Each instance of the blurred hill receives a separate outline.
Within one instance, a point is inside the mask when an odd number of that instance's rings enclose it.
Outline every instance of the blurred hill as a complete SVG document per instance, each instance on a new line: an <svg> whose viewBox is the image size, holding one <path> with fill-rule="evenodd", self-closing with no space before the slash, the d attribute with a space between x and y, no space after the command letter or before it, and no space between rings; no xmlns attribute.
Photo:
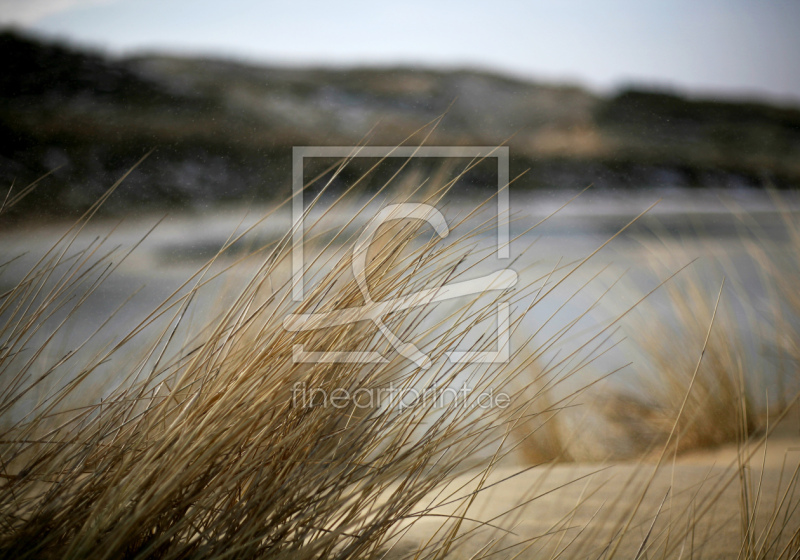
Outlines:
<svg viewBox="0 0 800 560"><path fill-rule="evenodd" d="M20 211L85 208L147 150L157 150L125 183L110 209L123 210L173 204L198 205L284 196L289 193L292 145L350 145L358 143L372 130L371 145L393 145L450 108L446 118L429 143L437 145L495 145L506 142L511 148L512 173L531 168L517 188L580 188L592 182L600 188L723 187L800 187L800 109L755 103L692 100L668 93L628 90L606 99L578 88L526 82L484 72L419 70L406 68L318 69L257 66L228 61L160 56L114 59L8 32L0 34L0 53L4 70L0 77L0 185L23 185L57 168Z"/></svg>

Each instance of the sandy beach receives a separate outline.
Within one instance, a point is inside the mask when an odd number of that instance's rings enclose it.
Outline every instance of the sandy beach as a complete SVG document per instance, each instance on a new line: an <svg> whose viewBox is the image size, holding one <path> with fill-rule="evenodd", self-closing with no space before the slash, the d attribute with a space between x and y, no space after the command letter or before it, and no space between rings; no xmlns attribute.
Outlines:
<svg viewBox="0 0 800 560"><path fill-rule="evenodd" d="M666 458L659 467L656 460L602 464L567 464L543 465L520 473L522 466L503 466L489 476L466 516L474 521L462 522L463 537L453 552L454 557L467 559L484 553L500 558L606 558L616 546L615 557L688 558L722 559L754 556L772 544L771 557L786 546L799 547L789 541L800 524L800 512L796 508L796 471L800 465L800 417L796 408L772 432L765 444L759 437L741 448L734 444ZM441 519L429 518L410 526L394 548L399 557L423 545L441 526ZM746 556L743 543L744 499L748 500L752 531L752 550ZM471 474L454 481L454 497L467 495L476 482ZM746 499L738 467L740 457L748 457ZM457 513L455 505L436 510L436 514L449 515Z"/></svg>

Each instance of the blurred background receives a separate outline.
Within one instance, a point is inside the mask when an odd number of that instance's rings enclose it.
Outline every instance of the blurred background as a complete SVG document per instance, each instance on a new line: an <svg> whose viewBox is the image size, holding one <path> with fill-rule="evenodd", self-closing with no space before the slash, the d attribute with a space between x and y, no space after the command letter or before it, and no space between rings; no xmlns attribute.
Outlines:
<svg viewBox="0 0 800 560"><path fill-rule="evenodd" d="M494 2L293 2L165 0L0 0L0 55L2 59L0 121L0 184L22 186L52 172L12 214L20 219L62 217L85 209L147 151L155 150L106 205L105 212L133 212L156 208L207 209L229 204L282 200L290 193L292 145L398 145L417 129L446 112L428 145L510 145L512 177L529 170L514 186L514 192L575 191L593 183L599 192L671 192L702 188L742 193L761 192L765 187L790 188L800 185L800 3L794 1L678 0L669 3L639 0ZM493 189L497 178L488 176L485 185Z"/></svg>

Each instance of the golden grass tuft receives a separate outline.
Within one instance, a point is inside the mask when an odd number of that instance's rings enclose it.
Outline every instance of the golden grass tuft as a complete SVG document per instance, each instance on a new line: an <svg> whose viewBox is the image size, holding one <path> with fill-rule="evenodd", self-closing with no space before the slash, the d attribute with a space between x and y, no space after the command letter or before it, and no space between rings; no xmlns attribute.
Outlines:
<svg viewBox="0 0 800 560"><path fill-rule="evenodd" d="M639 370L628 388L615 391L605 397L604 414L626 438L636 454L660 447L667 441L678 413L684 407L671 443L678 453L694 449L706 449L748 438L757 428L757 414L752 395L753 373L743 350L745 342L730 309L723 305L716 315L707 344L702 344L714 312L714 295L704 290L700 280L695 277L681 276L663 286L672 312L648 313L645 303L631 329L648 362L644 371ZM698 358L702 357L698 368Z"/></svg>
<svg viewBox="0 0 800 560"><path fill-rule="evenodd" d="M486 305L473 302L455 310L445 331L427 325L414 339L438 365L426 372L399 358L376 364L326 363L294 364L293 345L386 353L387 343L367 324L361 323L310 333L289 333L282 326L287 313L346 308L364 303L346 255L326 268L303 304L290 302L289 236L219 270L226 249L245 235L235 234L217 256L118 342L90 353L77 348L60 357L48 351L81 307L125 255L105 248L106 238L82 244L81 233L102 199L0 299L0 379L0 416L7 420L0 434L1 487L0 508L0 555L18 558L375 558L384 556L403 531L443 503L457 504L456 513L446 516L439 536L419 546L417 558L441 557L454 545L470 504L488 471L510 451L505 443L519 406L483 408L430 400L413 407L392 393L360 407L352 400L337 408L326 399L335 395L378 395L391 384L423 392L448 388L467 375L474 393L508 384L515 374L496 366L472 367L442 363L442 354L459 346L468 332L484 320ZM368 275L371 295L379 301L442 284L460 274L470 235L442 247L423 237L418 221L392 224L378 235L369 256ZM218 277L235 272L248 275L224 310L198 324L188 324L194 299ZM413 328L426 323L422 312L387 320L393 331L411 339ZM114 373L114 386L103 385L100 398L91 398L99 376ZM466 486L451 482L477 466L481 467ZM438 497L420 506L435 491Z"/></svg>

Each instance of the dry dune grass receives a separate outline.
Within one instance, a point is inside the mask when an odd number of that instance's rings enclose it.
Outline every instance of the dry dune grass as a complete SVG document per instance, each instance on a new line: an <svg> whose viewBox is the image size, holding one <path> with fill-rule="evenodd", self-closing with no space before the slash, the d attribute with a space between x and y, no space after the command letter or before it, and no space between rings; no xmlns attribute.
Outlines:
<svg viewBox="0 0 800 560"><path fill-rule="evenodd" d="M744 265L757 270L768 299L767 309L756 313L757 305L744 287L736 282L737 272L729 262L719 275L730 274L733 281L723 292L719 308L714 308L714 296L695 270L689 268L662 287L666 306L659 308L646 302L641 305L629 329L650 365L636 377L631 387L606 395L602 413L618 433L624 434L626 453L645 453L660 446L666 439L690 383L692 387L672 444L678 452L709 448L745 440L764 431L770 422L785 412L788 403L800 389L800 305L795 279L800 271L800 229L778 195L773 193L776 208L782 216L784 239L776 240L763 232L757 222L740 209L734 209L744 226L740 238L750 260ZM767 362L776 371L772 385L759 369ZM712 317L714 321L707 344L702 346L703 336ZM702 349L702 360L693 379L697 357Z"/></svg>
<svg viewBox="0 0 800 560"><path fill-rule="evenodd" d="M222 268L215 258L118 343L88 354L76 348L61 356L48 350L61 329L68 329L72 311L85 301L124 256L98 239L82 246L78 234L104 200L99 201L0 301L0 418L0 555L10 558L308 558L455 557L477 528L509 535L529 497L519 491L501 514L486 519L476 505L506 456L521 450L530 463L571 459L557 412L575 397L551 397L554 380L578 374L605 348L612 331L608 326L572 354L540 368L542 351L529 336L509 365L463 366L440 359L483 323L493 302L471 302L433 321L424 311L393 315L386 323L397 334L431 356L434 366L429 370L412 367L400 356L381 363L293 363L294 344L387 354L388 344L367 322L307 333L289 333L283 327L283 318L291 312L332 311L362 305L366 296L349 273L354 262L347 255L330 264L301 306L290 301L291 278L287 278L290 235ZM687 361L675 361L675 351L659 342L651 346L664 354L656 401L625 396L625 420L638 437L661 446L659 465L677 449L735 439L752 431L751 414L732 341L709 327L717 308L702 292L675 295L686 339L677 340ZM473 232L443 245L422 232L417 221L404 219L380 231L366 261L369 294L381 301L452 281L461 275ZM622 539L638 539L636 557L673 557L692 535L692 523L643 533L637 514L658 468L646 484L627 486L633 494L605 539L590 525L565 539L582 499L552 526L557 539L546 557L622 557ZM796 558L798 537L793 514L777 517L798 504L797 496L788 490L768 532L750 520L761 488L747 476L748 458L742 454L738 471L742 489L743 539L741 558ZM459 385L465 377L471 381L471 396L488 389L509 391L510 406L483 408L433 400L409 407L394 392L363 405L359 400L332 407L331 395L374 395L394 384L424 392ZM186 326L194 297L216 277L247 261L248 280L232 285L236 292L231 304L199 324ZM487 544L471 557L517 557L543 538L538 535L508 548ZM116 370L118 383L94 399L91 389L98 371ZM408 548L403 539L422 521L438 526ZM533 305L551 293L546 273L540 286L522 287L537 294ZM714 496L687 505L698 520ZM423 192L431 203L453 182ZM545 343L550 347L569 332L567 328ZM493 342L481 340L472 349L484 350ZM299 385L313 392L296 399ZM503 519L513 519L508 529L496 528ZM227 242L228 247L245 234L238 233Z"/></svg>
<svg viewBox="0 0 800 560"><path fill-rule="evenodd" d="M672 444L679 453L687 450L710 448L748 438L757 428L756 411L748 382L753 376L744 351L744 338L729 308L723 305L715 309L713 294L705 292L699 279L684 275L664 286L673 316L654 320L657 315L644 311L638 315L633 328L637 334L637 343L642 346L650 361L648 369L637 374L634 385L626 390L612 393L605 405L605 415L625 436L635 453L646 452L665 443L682 405L684 409L677 426ZM713 316L714 320L707 343L702 345ZM696 369L701 352L702 360Z"/></svg>
<svg viewBox="0 0 800 560"><path fill-rule="evenodd" d="M273 283L287 259L287 238L255 255L262 263L238 292L233 303L184 343L176 337L193 295L211 275L208 266L199 272L188 292L170 298L150 317L167 317L163 327L149 319L131 330L161 329L136 360L116 361L126 380L100 401L72 407L94 372L137 340L133 334L90 358L74 352L50 363L44 350L55 334L37 350L28 343L53 310L96 286L110 269L114 251L104 254L101 241L73 251L83 219L2 300L2 414L18 407L35 388L70 370L65 382L2 430L1 550L6 557L41 558L329 557L376 557L384 553L398 522L425 515L419 501L463 471L462 458L483 453L487 467L499 458L511 410L496 408L479 411L453 404L436 411L434 402L405 407L393 397L362 408L350 401L340 408L323 401L337 392L366 395L393 382L420 389L450 386L464 367L439 368L433 376L407 367L401 359L373 365L341 363L293 364L292 353L296 342L363 351L384 350L379 337L362 324L295 336L283 329L282 318L291 311L349 307L364 302L354 282L341 277L352 264L347 258L333 266L299 309L289 301L290 282ZM417 242L419 226L394 226L375 243L368 270L371 294L378 299L402 295L417 284L438 285L457 272L459 250L436 249L428 242ZM476 319L465 317L432 351L432 358L455 346ZM421 558L444 555L452 528L420 550ZM481 372L475 388L491 386L504 372L495 368ZM458 487L443 493L438 500L469 502L470 491ZM393 321L394 332L408 333L416 318L404 326ZM296 398L298 383L313 393Z"/></svg>
<svg viewBox="0 0 800 560"><path fill-rule="evenodd" d="M0 551L9 558L50 558L380 557L397 537L398 523L423 517L440 502L460 503L456 514L445 517L440 535L418 548L417 557L445 556L487 471L478 470L467 485L447 487L457 476L478 465L488 470L511 451L506 441L521 407L476 407L474 394L507 385L520 371L491 366L438 365L429 371L411 367L400 357L376 364L334 363L294 364L294 344L385 354L387 343L364 323L294 335L283 328L282 319L290 312L328 311L362 305L365 297L356 282L347 276L353 261L345 256L328 269L301 306L290 302L291 279L286 279L289 236L242 259L259 262L230 305L188 334L185 326L193 298L217 274L214 259L119 342L89 355L78 348L56 358L48 349L76 311L124 256L98 239L83 245L79 235L101 203L102 199L1 299L2 389L0 411L6 421L0 435L2 482ZM369 292L376 301L397 297L459 277L471 234L441 247L421 236L418 219L387 226L370 247L367 270ZM454 312L458 319L443 331L428 326L413 338L435 363L486 318L486 304L470 303ZM393 384L419 391L446 389L467 374L472 384L469 402L430 400L411 406L394 393L363 406L356 400L332 407L334 395L373 395ZM387 322L394 332L408 339L426 316L413 312ZM117 385L94 399L90 393L97 374L111 363L117 375ZM439 494L431 503L419 504L435 491ZM484 350L490 341L477 343L474 350ZM39 331L48 333L44 341L34 338ZM230 238L228 247L245 234Z"/></svg>

